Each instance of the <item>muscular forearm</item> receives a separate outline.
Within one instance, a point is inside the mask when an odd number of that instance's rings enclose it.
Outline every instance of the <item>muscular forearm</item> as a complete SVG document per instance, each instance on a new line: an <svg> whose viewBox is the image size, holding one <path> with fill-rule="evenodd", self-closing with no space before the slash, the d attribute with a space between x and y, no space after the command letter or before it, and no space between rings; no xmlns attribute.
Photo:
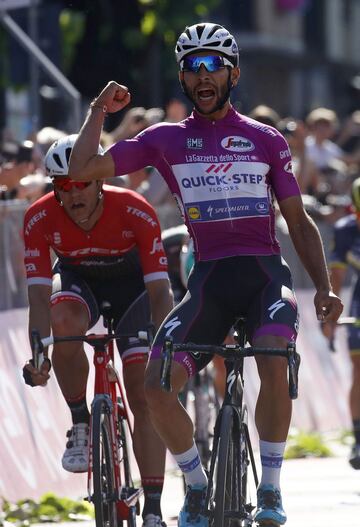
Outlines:
<svg viewBox="0 0 360 527"><path fill-rule="evenodd" d="M50 323L50 293L51 289L39 286L40 291L35 290L37 286L31 286L29 292L29 323L28 327L29 333L29 339L32 330L37 330L40 334L41 337L46 337L50 335L51 328Z"/></svg>
<svg viewBox="0 0 360 527"><path fill-rule="evenodd" d="M94 106L89 108L87 116L76 141L71 155L69 167L69 175L70 179L85 180L100 179L101 175L96 169L96 165L89 162L97 155L99 146L101 133L105 116L101 106Z"/></svg>
<svg viewBox="0 0 360 527"><path fill-rule="evenodd" d="M293 225L289 231L295 248L305 268L313 282L315 287L319 291L331 290L331 286L324 253L323 244L318 229L312 220L308 217L308 221Z"/></svg>

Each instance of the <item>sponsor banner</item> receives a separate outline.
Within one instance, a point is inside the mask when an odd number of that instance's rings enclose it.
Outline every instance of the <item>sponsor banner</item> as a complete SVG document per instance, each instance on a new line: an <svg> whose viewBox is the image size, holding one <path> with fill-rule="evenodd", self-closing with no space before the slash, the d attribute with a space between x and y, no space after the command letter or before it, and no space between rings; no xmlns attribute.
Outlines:
<svg viewBox="0 0 360 527"><path fill-rule="evenodd" d="M217 221L229 219L253 217L256 216L265 216L269 214L269 205L267 199L253 198L231 198L225 199L207 201L195 203L187 203L185 208L190 221L192 222L201 221Z"/></svg>

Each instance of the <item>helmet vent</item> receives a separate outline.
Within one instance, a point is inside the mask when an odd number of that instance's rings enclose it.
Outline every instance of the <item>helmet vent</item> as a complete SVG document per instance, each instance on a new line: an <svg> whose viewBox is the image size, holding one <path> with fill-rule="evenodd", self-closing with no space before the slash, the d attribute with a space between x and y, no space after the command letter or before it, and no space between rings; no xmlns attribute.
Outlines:
<svg viewBox="0 0 360 527"><path fill-rule="evenodd" d="M199 24L198 26L197 24L196 30L198 37L199 41L200 40L205 28L205 25L203 24Z"/></svg>
<svg viewBox="0 0 360 527"><path fill-rule="evenodd" d="M209 31L208 38L212 37L212 36L217 30L222 29L223 29L222 26L218 25L214 25L210 32Z"/></svg>
<svg viewBox="0 0 360 527"><path fill-rule="evenodd" d="M73 148L70 147L66 148L65 153L67 163L69 166L69 162L72 149Z"/></svg>
<svg viewBox="0 0 360 527"><path fill-rule="evenodd" d="M60 168L64 168L59 155L56 153L53 154L53 159L55 162Z"/></svg>

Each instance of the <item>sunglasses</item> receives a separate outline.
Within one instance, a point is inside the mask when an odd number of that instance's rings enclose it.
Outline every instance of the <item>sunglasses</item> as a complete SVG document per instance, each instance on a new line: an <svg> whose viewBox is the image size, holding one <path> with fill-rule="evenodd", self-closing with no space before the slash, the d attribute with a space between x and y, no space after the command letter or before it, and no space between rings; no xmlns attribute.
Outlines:
<svg viewBox="0 0 360 527"><path fill-rule="evenodd" d="M180 66L180 70L190 72L197 73L203 64L208 72L214 72L219 70L227 66L233 67L233 64L229 60L222 56L214 55L215 56L210 55L208 56L190 56L186 57L181 61Z"/></svg>
<svg viewBox="0 0 360 527"><path fill-rule="evenodd" d="M86 182L69 180L71 179L68 178L58 178L54 180L53 184L55 189L59 191L65 192L69 192L74 188L79 189L77 190L82 190L88 187L91 183L91 181Z"/></svg>

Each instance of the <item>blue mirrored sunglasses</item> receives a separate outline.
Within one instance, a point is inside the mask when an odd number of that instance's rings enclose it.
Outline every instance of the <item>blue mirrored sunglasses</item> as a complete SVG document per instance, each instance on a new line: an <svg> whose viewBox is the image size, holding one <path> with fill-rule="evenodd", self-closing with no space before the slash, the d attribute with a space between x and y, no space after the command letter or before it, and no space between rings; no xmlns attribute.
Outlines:
<svg viewBox="0 0 360 527"><path fill-rule="evenodd" d="M185 57L182 61L180 65L182 71L187 71L197 73L203 64L208 72L214 72L226 66L230 66L233 67L233 64L229 60L222 56L217 55L211 56L191 56Z"/></svg>

